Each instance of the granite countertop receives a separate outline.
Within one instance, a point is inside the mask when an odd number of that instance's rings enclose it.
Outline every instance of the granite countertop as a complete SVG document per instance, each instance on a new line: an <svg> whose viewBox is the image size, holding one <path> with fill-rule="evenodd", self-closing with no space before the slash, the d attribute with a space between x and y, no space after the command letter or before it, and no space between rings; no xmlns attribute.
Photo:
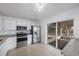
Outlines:
<svg viewBox="0 0 79 59"><path fill-rule="evenodd" d="M0 35L0 37L6 38L11 37L15 37L17 35Z"/></svg>
<svg viewBox="0 0 79 59"><path fill-rule="evenodd" d="M0 37L7 37L8 38L9 37L13 37L17 35L0 35Z"/></svg>
<svg viewBox="0 0 79 59"><path fill-rule="evenodd" d="M0 45L4 43L7 38L0 37Z"/></svg>
<svg viewBox="0 0 79 59"><path fill-rule="evenodd" d="M8 39L6 38L14 37L17 35L0 35L0 45L4 43L5 41L6 40Z"/></svg>

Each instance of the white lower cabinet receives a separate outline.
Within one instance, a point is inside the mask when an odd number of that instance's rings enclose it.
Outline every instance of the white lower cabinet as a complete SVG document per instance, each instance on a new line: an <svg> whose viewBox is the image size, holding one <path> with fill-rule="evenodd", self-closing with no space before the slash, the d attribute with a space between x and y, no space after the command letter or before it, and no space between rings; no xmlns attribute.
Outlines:
<svg viewBox="0 0 79 59"><path fill-rule="evenodd" d="M0 31L2 31L3 27L3 23L2 25L3 22L1 17L0 19Z"/></svg>
<svg viewBox="0 0 79 59"><path fill-rule="evenodd" d="M5 56L7 54L8 50L12 49L16 47L16 41L17 43L16 38L17 37L11 37L7 39L6 40L0 47L0 56Z"/></svg>
<svg viewBox="0 0 79 59"><path fill-rule="evenodd" d="M27 35L28 40L27 41L27 45L31 44L32 42L32 35Z"/></svg>

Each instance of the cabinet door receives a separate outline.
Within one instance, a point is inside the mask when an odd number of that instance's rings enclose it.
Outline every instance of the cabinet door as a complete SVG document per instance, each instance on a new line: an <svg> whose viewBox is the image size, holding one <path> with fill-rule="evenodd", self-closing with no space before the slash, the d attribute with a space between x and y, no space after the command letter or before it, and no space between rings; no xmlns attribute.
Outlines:
<svg viewBox="0 0 79 59"><path fill-rule="evenodd" d="M16 37L11 37L6 40L8 40L7 43L7 50L15 48L17 44Z"/></svg>
<svg viewBox="0 0 79 59"><path fill-rule="evenodd" d="M14 20L6 19L8 20L4 19L4 30L16 30L16 21Z"/></svg>
<svg viewBox="0 0 79 59"><path fill-rule="evenodd" d="M11 23L10 26L10 30L16 30L16 21L15 20L11 20L10 23Z"/></svg>
<svg viewBox="0 0 79 59"><path fill-rule="evenodd" d="M17 26L21 26L22 25L22 21L21 20L17 20Z"/></svg>
<svg viewBox="0 0 79 59"><path fill-rule="evenodd" d="M26 26L26 21L24 20L18 20L17 22L17 26Z"/></svg>
<svg viewBox="0 0 79 59"><path fill-rule="evenodd" d="M0 17L0 31L2 31L3 27L2 17L1 19Z"/></svg>
<svg viewBox="0 0 79 59"><path fill-rule="evenodd" d="M4 20L4 30L10 30L10 23L11 25L10 20L6 19L4 19Z"/></svg>

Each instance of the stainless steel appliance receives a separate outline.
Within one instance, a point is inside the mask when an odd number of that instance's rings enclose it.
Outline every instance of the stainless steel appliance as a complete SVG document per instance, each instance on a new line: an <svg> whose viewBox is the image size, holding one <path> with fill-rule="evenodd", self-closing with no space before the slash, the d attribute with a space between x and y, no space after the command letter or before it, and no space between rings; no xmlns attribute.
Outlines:
<svg viewBox="0 0 79 59"><path fill-rule="evenodd" d="M40 34L41 33L40 26L31 26L31 30L32 38L32 44L37 43L41 41Z"/></svg>
<svg viewBox="0 0 79 59"><path fill-rule="evenodd" d="M17 32L17 42L26 41L27 39L27 34L23 32L19 32L18 34ZM27 30L27 27L25 26L17 26L17 31Z"/></svg>

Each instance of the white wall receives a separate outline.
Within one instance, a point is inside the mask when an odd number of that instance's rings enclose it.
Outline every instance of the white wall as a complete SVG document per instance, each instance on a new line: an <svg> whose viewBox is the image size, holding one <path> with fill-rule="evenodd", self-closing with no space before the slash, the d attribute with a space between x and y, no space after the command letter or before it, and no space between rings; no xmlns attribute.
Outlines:
<svg viewBox="0 0 79 59"><path fill-rule="evenodd" d="M79 38L79 15L75 18L74 25L74 34L75 38Z"/></svg>
<svg viewBox="0 0 79 59"><path fill-rule="evenodd" d="M62 13L56 16L54 16L48 19L42 20L40 21L41 29L41 37L42 43L47 44L47 24L56 22L69 20L73 19L74 21L74 36L78 38L79 38L79 8L75 8L75 9Z"/></svg>

